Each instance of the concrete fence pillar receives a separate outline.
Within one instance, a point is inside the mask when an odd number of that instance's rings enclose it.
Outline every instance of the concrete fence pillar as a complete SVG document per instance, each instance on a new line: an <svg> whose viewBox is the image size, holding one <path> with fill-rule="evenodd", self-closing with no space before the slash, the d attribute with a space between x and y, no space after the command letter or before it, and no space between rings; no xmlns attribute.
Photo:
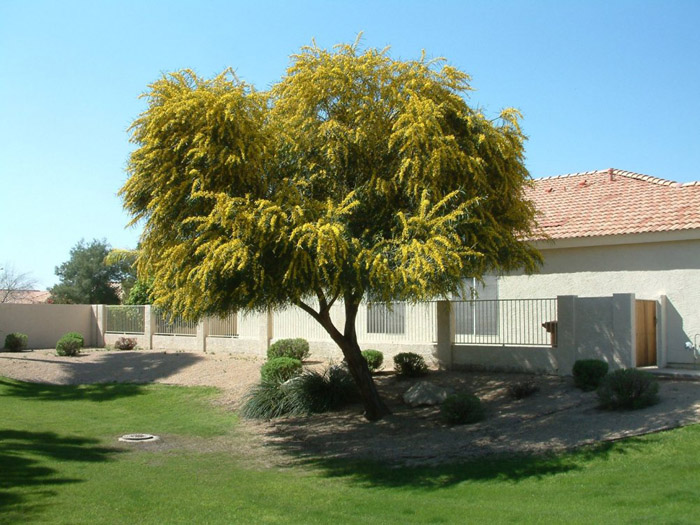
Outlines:
<svg viewBox="0 0 700 525"><path fill-rule="evenodd" d="M437 330L437 339L436 358L441 369L450 369L453 364L453 347L455 339L456 323L455 311L450 301L438 301L436 304Z"/></svg>
<svg viewBox="0 0 700 525"><path fill-rule="evenodd" d="M661 295L658 302L657 311L658 325L659 329L657 332L657 366L660 368L666 368L668 361L668 297L665 295Z"/></svg>
<svg viewBox="0 0 700 525"><path fill-rule="evenodd" d="M263 352L266 353L274 336L274 316L271 309L267 309L265 313L260 316L259 332L258 336Z"/></svg>
<svg viewBox="0 0 700 525"><path fill-rule="evenodd" d="M612 298L613 330L612 338L613 354L619 356L622 366L632 368L636 367L636 337L635 294L613 294Z"/></svg>
<svg viewBox="0 0 700 525"><path fill-rule="evenodd" d="M209 317L205 317L199 321L196 328L196 343L197 349L203 352L207 352L207 338L209 334Z"/></svg>
<svg viewBox="0 0 700 525"><path fill-rule="evenodd" d="M146 344L148 350L153 349L153 334L156 329L156 324L155 309L150 305L144 305L144 337L147 343Z"/></svg>
<svg viewBox="0 0 700 525"><path fill-rule="evenodd" d="M554 350L557 365L557 374L561 376L571 375L576 356L576 306L577 296L571 295L557 296L557 346Z"/></svg>
<svg viewBox="0 0 700 525"><path fill-rule="evenodd" d="M106 311L105 305L99 304L97 305L92 305L93 316L94 320L93 339L91 343L96 347L101 348L105 347Z"/></svg>

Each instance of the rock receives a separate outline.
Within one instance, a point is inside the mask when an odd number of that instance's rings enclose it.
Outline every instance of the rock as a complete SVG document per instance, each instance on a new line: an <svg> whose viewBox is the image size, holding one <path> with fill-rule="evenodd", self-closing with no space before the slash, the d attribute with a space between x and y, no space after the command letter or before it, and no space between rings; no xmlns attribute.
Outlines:
<svg viewBox="0 0 700 525"><path fill-rule="evenodd" d="M440 404L449 394L448 390L433 384L427 381L419 381L405 392L403 395L403 399L405 403L412 407L423 406L428 406Z"/></svg>

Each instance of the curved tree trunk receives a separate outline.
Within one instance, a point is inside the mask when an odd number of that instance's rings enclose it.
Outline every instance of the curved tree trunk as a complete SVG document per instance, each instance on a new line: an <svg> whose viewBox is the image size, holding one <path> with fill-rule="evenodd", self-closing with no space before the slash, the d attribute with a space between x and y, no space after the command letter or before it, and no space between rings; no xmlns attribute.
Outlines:
<svg viewBox="0 0 700 525"><path fill-rule="evenodd" d="M365 411L364 416L372 422L380 419L391 412L380 397L366 361L361 354L361 350L357 341L355 322L359 306L352 298L346 297L345 304L346 322L342 335L333 324L330 318L329 309L324 309L315 316L319 322L329 334L342 351L347 362L349 370L359 390Z"/></svg>

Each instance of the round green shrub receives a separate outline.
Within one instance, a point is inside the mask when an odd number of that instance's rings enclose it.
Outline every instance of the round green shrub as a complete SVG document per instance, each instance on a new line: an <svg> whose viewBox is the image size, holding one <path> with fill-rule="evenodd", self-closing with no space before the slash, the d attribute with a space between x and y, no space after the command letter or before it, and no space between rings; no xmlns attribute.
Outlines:
<svg viewBox="0 0 700 525"><path fill-rule="evenodd" d="M28 336L22 333L8 333L6 336L4 346L5 349L11 352L19 352L27 348Z"/></svg>
<svg viewBox="0 0 700 525"><path fill-rule="evenodd" d="M621 369L611 373L604 378L597 391L601 409L640 409L657 403L659 386L657 381L652 374L636 369Z"/></svg>
<svg viewBox="0 0 700 525"><path fill-rule="evenodd" d="M281 357L286 357L296 359L302 361L310 356L309 343L305 339L299 338L293 339L282 339L272 344L267 351L267 358L270 359Z"/></svg>
<svg viewBox="0 0 700 525"><path fill-rule="evenodd" d="M363 356L367 362L370 372L374 372L380 369L381 365L382 367L384 357L382 352L372 349L368 349L361 352Z"/></svg>
<svg viewBox="0 0 700 525"><path fill-rule="evenodd" d="M298 375L302 369L302 362L298 359L287 357L277 357L268 360L261 368L260 372L262 381L267 382L273 382L282 383Z"/></svg>
<svg viewBox="0 0 700 525"><path fill-rule="evenodd" d="M471 424L483 420L485 416L483 407L479 398L473 394L463 393L449 395L441 404L440 412L442 420L449 424Z"/></svg>
<svg viewBox="0 0 700 525"><path fill-rule="evenodd" d="M396 354L393 359L394 363L394 368L397 375L404 377L418 377L427 374L428 368L423 357L417 354L409 352Z"/></svg>
<svg viewBox="0 0 700 525"><path fill-rule="evenodd" d="M584 360L577 360L574 364L572 371L575 385L582 390L587 391L592 391L599 387L603 379L609 371L608 363L604 361L595 359L588 359Z"/></svg>
<svg viewBox="0 0 700 525"><path fill-rule="evenodd" d="M56 353L60 356L75 356L79 354L81 349L84 345L84 339L82 335L76 332L69 332L62 336L57 343L56 348Z"/></svg>

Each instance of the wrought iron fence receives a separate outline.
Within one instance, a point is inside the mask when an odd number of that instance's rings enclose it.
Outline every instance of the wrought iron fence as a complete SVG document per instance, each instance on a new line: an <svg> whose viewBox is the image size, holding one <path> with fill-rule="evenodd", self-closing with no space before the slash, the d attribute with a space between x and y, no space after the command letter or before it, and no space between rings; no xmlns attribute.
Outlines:
<svg viewBox="0 0 700 525"><path fill-rule="evenodd" d="M213 317L209 318L209 336L218 337L238 337L238 332L237 313L232 313L223 318L217 317Z"/></svg>
<svg viewBox="0 0 700 525"><path fill-rule="evenodd" d="M479 300L453 301L452 305L455 310L456 331L454 343L461 344L535 346L556 346L557 314L557 299L507 299L505 300Z"/></svg>
<svg viewBox="0 0 700 525"><path fill-rule="evenodd" d="M197 331L197 322L184 320L181 316L173 316L163 312L157 311L155 312L156 328L153 335L168 335L191 336L195 336Z"/></svg>
<svg viewBox="0 0 700 525"><path fill-rule="evenodd" d="M105 308L105 333L111 333L134 334L145 334L145 306L123 306L107 305Z"/></svg>

